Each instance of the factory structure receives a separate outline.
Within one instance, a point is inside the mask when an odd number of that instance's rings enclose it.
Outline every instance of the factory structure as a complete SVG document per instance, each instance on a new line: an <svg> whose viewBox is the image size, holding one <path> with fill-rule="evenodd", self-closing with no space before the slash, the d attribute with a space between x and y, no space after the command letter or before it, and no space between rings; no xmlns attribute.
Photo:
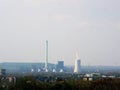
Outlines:
<svg viewBox="0 0 120 90"><path fill-rule="evenodd" d="M58 62L52 70L52 72L64 72L64 61L60 60ZM49 70L48 61L48 41L46 41L45 50L45 63L44 72L51 72L51 70ZM78 54L76 54L75 62L74 73L80 73L81 69L80 71L81 64L81 61L79 57L78 58ZM42 70L38 69L39 72Z"/></svg>
<svg viewBox="0 0 120 90"><path fill-rule="evenodd" d="M58 61L58 64L56 64L55 68L52 69L52 73L53 72L64 72L64 61ZM49 72L50 71L51 72L49 69L48 62L48 41L46 41L46 43L45 47L46 45L45 52L46 50L45 55L45 65L44 70L45 72ZM39 71L40 71L40 70L39 69Z"/></svg>
<svg viewBox="0 0 120 90"><path fill-rule="evenodd" d="M48 62L48 58L49 60L48 55L48 41L46 41L46 43L45 47L46 45L45 50L45 65L43 71L45 72L64 72L64 67L65 69L64 65L64 61L60 60L58 62L52 70L52 71L49 69ZM78 58L78 54L76 54L75 62L74 73L79 73L82 71L80 69L81 65L81 61L79 57ZM38 72L39 72L42 70L38 68ZM32 71L33 71L33 70L32 69Z"/></svg>
<svg viewBox="0 0 120 90"><path fill-rule="evenodd" d="M64 72L64 67L65 69L64 65L64 61L60 60L59 60L57 64L51 68L49 65L48 59L49 61L49 57L48 53L49 55L48 50L48 41L46 41L45 46L45 59L44 68L38 68L34 66L32 66L33 68L32 67L31 72L62 72L60 73Z"/></svg>

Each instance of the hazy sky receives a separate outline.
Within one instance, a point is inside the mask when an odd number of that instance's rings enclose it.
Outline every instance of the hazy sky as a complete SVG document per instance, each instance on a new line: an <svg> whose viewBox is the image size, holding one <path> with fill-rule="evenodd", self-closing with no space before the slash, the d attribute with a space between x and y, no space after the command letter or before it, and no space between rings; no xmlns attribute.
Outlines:
<svg viewBox="0 0 120 90"><path fill-rule="evenodd" d="M82 61L82 65L120 65L120 0L0 0L0 62L44 62L45 58L45 41L48 40L49 42L49 62L53 63L57 63L57 61L61 59L65 61L65 65L74 65L74 61L76 52L78 52L80 57Z"/></svg>

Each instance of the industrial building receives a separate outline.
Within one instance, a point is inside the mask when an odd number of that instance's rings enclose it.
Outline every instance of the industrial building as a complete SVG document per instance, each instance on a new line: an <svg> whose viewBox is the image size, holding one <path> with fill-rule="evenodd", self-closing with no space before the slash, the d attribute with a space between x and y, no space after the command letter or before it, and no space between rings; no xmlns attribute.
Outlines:
<svg viewBox="0 0 120 90"><path fill-rule="evenodd" d="M65 71L64 70L64 61L58 61L58 64L56 64L56 68L57 72Z"/></svg>

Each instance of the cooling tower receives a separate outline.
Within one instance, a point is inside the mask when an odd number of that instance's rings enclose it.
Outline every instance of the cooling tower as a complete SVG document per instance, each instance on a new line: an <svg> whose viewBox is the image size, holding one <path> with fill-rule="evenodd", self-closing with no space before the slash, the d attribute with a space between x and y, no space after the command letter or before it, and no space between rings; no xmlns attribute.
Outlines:
<svg viewBox="0 0 120 90"><path fill-rule="evenodd" d="M78 54L76 54L75 65L74 69L74 73L80 73L80 67L81 61L79 57L78 58Z"/></svg>

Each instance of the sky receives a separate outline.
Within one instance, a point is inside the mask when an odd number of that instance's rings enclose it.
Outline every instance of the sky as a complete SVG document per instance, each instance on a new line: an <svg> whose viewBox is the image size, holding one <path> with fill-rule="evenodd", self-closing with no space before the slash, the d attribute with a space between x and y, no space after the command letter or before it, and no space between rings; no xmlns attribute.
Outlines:
<svg viewBox="0 0 120 90"><path fill-rule="evenodd" d="M58 60L64 60L65 65L74 65L75 57L76 53L78 53L81 60L81 64L90 66L91 65L99 65L116 66L120 66L120 9L120 0L0 0L0 62L45 62L45 43L47 39L49 43L49 63L57 63Z"/></svg>

